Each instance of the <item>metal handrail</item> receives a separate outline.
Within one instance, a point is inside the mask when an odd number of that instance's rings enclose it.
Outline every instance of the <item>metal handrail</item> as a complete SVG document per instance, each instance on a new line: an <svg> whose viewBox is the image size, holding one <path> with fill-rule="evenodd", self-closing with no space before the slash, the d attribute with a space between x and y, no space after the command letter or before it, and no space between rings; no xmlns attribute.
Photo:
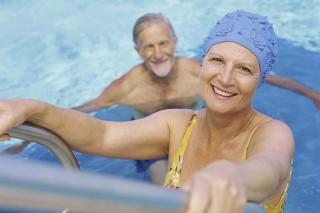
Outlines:
<svg viewBox="0 0 320 213"><path fill-rule="evenodd" d="M138 181L130 180L118 177L95 174L71 170L67 170L51 165L43 165L38 162L21 161L0 157L0 208L13 209L46 210L58 210L69 208L73 211L100 213L109 212L132 213L159 213L163 212L174 213L182 212L184 208L187 197L187 193L181 191L164 189L158 186ZM263 207L257 204L247 203L245 213L264 213L265 211Z"/></svg>
<svg viewBox="0 0 320 213"><path fill-rule="evenodd" d="M188 196L186 192L174 190L168 190L157 186L142 182L124 179L117 177L105 176L72 170L68 170L50 165L43 165L38 162L28 162L15 160L2 156L0 160L0 210L4 208L9 209L50 210L60 210L68 208L74 211L103 213L101 212L144 213L157 213L164 212L175 213L182 212ZM28 124L24 124L8 131L10 136L20 139L34 141L47 147L57 155L61 163L67 167L78 168L77 161L67 145L56 135L47 130ZM265 209L260 205L252 203L246 203L245 213L265 213Z"/></svg>
<svg viewBox="0 0 320 213"><path fill-rule="evenodd" d="M9 130L7 132L11 137L24 140L29 141L35 142L44 146L50 150L58 159L62 165L66 168L70 168L74 169L79 170L79 165L74 155L71 150L65 142L58 136L52 132L39 126L31 124L25 123Z"/></svg>

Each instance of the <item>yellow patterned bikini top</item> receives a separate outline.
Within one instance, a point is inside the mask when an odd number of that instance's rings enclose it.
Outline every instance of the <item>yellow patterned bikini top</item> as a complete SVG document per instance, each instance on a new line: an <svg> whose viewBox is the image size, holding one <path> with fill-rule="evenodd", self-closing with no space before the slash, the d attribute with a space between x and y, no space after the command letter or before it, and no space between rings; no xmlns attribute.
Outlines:
<svg viewBox="0 0 320 213"><path fill-rule="evenodd" d="M183 157L191 135L193 129L196 123L198 116L197 110L193 116L185 132L177 151L174 156L171 166L168 171L166 179L163 187L169 188L173 188L177 189L181 187L181 170L183 161ZM287 193L291 177L291 173L292 169L291 169L287 184L285 189L280 199L276 205L266 201L262 204L265 208L267 213L283 213L286 199L287 197ZM246 150L241 160L247 160L247 153L250 142L253 135L256 129L261 125L270 120L264 120L255 126L247 139L246 144Z"/></svg>

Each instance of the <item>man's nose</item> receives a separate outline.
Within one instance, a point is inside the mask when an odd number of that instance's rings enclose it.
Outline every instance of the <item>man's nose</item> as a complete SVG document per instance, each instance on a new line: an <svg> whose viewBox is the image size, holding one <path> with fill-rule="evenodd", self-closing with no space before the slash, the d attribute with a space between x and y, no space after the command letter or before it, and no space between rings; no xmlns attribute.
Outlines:
<svg viewBox="0 0 320 213"><path fill-rule="evenodd" d="M156 45L154 50L154 54L155 58L159 59L163 57L163 52L161 48L157 45Z"/></svg>

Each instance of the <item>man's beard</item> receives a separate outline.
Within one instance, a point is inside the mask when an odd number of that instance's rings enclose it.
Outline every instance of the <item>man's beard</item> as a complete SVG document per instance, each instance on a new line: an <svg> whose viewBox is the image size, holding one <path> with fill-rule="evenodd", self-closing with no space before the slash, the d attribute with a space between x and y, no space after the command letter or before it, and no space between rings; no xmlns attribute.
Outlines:
<svg viewBox="0 0 320 213"><path fill-rule="evenodd" d="M172 69L174 62L173 60L167 60L167 61L157 64L150 63L149 66L149 67L154 74L159 77L165 77L169 74Z"/></svg>

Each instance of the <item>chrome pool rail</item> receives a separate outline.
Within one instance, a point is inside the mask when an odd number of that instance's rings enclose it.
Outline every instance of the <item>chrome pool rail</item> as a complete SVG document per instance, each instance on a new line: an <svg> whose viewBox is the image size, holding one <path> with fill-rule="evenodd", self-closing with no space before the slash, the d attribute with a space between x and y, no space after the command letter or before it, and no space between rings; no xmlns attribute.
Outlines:
<svg viewBox="0 0 320 213"><path fill-rule="evenodd" d="M183 212L188 194L181 191L164 189L158 186L143 182L119 177L77 171L37 162L17 160L6 156L0 156L0 210L27 210L42 211L49 210L60 211L67 208L73 211L100 213L105 212L140 213L158 213L163 212L174 213ZM11 137L43 143L44 138L51 138L48 143L54 143L58 141L64 143L59 137L44 129L25 124L21 126L12 129L8 132ZM245 213L264 213L265 209L260 205L252 203L247 203ZM46 143L45 147L53 147ZM60 140L52 139L57 137ZM61 156L58 152L57 156Z"/></svg>
<svg viewBox="0 0 320 213"><path fill-rule="evenodd" d="M187 198L187 193L176 190L172 190L164 189L158 186L138 181L124 179L124 178L71 170L66 170L62 168L51 165L44 165L37 162L32 162L20 161L1 156L0 161L0 209L46 210L55 210L60 211L69 207L73 211L96 213L111 212L134 213L158 213L162 212L175 213L182 212ZM245 213L260 213L265 212L264 208L256 204L248 203L246 207Z"/></svg>
<svg viewBox="0 0 320 213"><path fill-rule="evenodd" d="M35 142L44 146L50 150L58 159L63 166L63 167L68 168L79 170L79 165L74 155L71 150L68 146L61 138L50 131L41 127L31 124L25 123L9 130L7 132L11 137L24 140L29 141Z"/></svg>

